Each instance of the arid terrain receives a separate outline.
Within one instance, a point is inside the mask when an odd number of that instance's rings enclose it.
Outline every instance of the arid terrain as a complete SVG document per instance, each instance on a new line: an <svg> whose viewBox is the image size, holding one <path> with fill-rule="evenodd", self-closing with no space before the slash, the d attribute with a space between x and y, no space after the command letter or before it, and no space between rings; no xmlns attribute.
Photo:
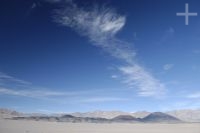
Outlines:
<svg viewBox="0 0 200 133"><path fill-rule="evenodd" d="M200 124L195 123L185 124L157 124L159 123L153 124L131 124L113 123L109 124L81 123L70 123L56 122L36 121L16 120L0 120L0 132L3 133L199 133L200 131Z"/></svg>
<svg viewBox="0 0 200 133"><path fill-rule="evenodd" d="M190 122L182 121L174 117L161 112L155 112L148 115L142 118L138 118L124 113L122 114L118 113L118 116L111 119L102 118L101 113L97 113L99 117L94 117L92 112L91 116L87 112L88 117L73 116L68 114L56 116L40 114L28 114L7 109L0 109L0 133L200 133L200 123L194 122ZM113 114L110 112L104 112L104 114Z"/></svg>

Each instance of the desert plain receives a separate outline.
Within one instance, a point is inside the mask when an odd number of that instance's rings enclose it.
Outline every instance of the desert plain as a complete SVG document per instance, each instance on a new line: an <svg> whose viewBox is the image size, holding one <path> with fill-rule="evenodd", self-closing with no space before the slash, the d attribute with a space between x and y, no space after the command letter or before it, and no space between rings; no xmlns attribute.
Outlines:
<svg viewBox="0 0 200 133"><path fill-rule="evenodd" d="M38 121L18 120L7 120L4 119L0 120L0 133L200 133L200 123L179 123L175 124L153 123L106 123L108 124L102 123L74 123L58 122Z"/></svg>

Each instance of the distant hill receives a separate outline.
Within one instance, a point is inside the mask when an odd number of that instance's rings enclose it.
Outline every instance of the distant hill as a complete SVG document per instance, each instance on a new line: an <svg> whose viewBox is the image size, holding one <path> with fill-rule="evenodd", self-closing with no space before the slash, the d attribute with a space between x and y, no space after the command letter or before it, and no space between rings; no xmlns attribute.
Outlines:
<svg viewBox="0 0 200 133"><path fill-rule="evenodd" d="M60 116L35 116L19 117L14 117L9 119L16 120L25 120L40 121L51 121L64 122L79 123L108 123L112 122L108 119L103 118L99 118L83 117L77 117L70 115L66 115L62 116L58 117Z"/></svg>
<svg viewBox="0 0 200 133"><path fill-rule="evenodd" d="M146 111L134 112L133 113L117 111L98 111L82 113L77 113L63 114L65 113L59 114L55 114L51 115L36 113L21 113L13 110L7 109L0 109L0 119L6 119L4 118L13 119L19 119L34 120L38 121L40 120L51 121L72 122L90 122L101 123L105 122L109 123L114 122L182 122L200 122L200 110L180 110L164 112L157 112L151 113Z"/></svg>
<svg viewBox="0 0 200 133"><path fill-rule="evenodd" d="M132 115L133 116L137 118L143 118L149 115L151 112L145 111L139 111L131 113Z"/></svg>
<svg viewBox="0 0 200 133"><path fill-rule="evenodd" d="M178 110L166 112L166 113L170 115L178 118L184 121L189 122L200 122L200 109L192 110L186 109L184 110Z"/></svg>
<svg viewBox="0 0 200 133"><path fill-rule="evenodd" d="M128 115L121 115L111 119L101 118L83 117L78 117L70 115L65 115L58 117L60 116L37 116L19 117L14 117L10 119L17 120L26 120L43 121L53 121L64 122L81 123L86 123L84 122L91 123L133 123L140 122L147 123L151 122L156 123L166 123L183 122L178 119L174 117L164 113L158 112L154 112L156 113L152 113L147 116L143 118L136 118L132 116Z"/></svg>
<svg viewBox="0 0 200 133"><path fill-rule="evenodd" d="M130 112L114 111L95 111L91 112L85 112L83 113L79 112L71 113L71 115L78 117L87 117L100 118L98 117L102 118L111 119L118 116L123 115L128 115L138 118L142 118L150 114L151 112L144 111L140 111L131 113Z"/></svg>
<svg viewBox="0 0 200 133"><path fill-rule="evenodd" d="M149 115L150 114L152 113L150 112L145 111L141 111L130 113L131 112L114 111L95 111L93 112L86 112L82 113L78 112L74 113L71 113L71 115L79 117L96 117L111 119L120 115L130 115L136 118L143 118ZM192 110L187 109L183 110L177 110L165 112L162 113L165 113L169 115L173 116L183 121L188 122L200 122L200 109Z"/></svg>
<svg viewBox="0 0 200 133"><path fill-rule="evenodd" d="M78 117L89 117L98 118L99 117L104 118L111 119L120 115L130 115L130 113L119 111L95 111L91 112L83 112L85 113L79 112L71 113L71 115Z"/></svg>
<svg viewBox="0 0 200 133"><path fill-rule="evenodd" d="M138 118L136 118L130 115L120 115L116 117L111 119L111 121L116 122L140 122L140 119Z"/></svg>
<svg viewBox="0 0 200 133"><path fill-rule="evenodd" d="M182 121L177 118L167 114L160 112L155 112L153 113L152 113L142 119L143 122L171 122L169 123L174 122L180 122Z"/></svg>
<svg viewBox="0 0 200 133"><path fill-rule="evenodd" d="M9 109L0 109L0 119L8 118L17 117L22 115L23 114L16 111Z"/></svg>

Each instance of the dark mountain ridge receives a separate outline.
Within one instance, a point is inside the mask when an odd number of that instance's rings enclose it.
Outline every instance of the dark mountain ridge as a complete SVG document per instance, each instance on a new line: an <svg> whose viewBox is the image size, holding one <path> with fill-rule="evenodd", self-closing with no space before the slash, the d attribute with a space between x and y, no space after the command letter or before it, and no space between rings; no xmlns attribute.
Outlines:
<svg viewBox="0 0 200 133"><path fill-rule="evenodd" d="M171 122L169 123L174 122L180 122L182 121L177 118L173 116L160 112L155 112L153 113L152 113L142 119L142 122Z"/></svg>
<svg viewBox="0 0 200 133"><path fill-rule="evenodd" d="M82 123L82 122L95 123L116 123L114 122L121 123L135 123L139 122L146 123L164 123L162 122L171 123L176 123L183 122L177 118L161 112L154 112L143 118L136 118L130 115L120 115L116 117L111 119L101 118L83 117L78 117L70 115L56 116L39 116L21 117L14 117L10 119L17 120L27 120L44 121L50 121L65 122Z"/></svg>
<svg viewBox="0 0 200 133"><path fill-rule="evenodd" d="M130 115L119 115L119 116L112 118L111 121L116 122L139 122L142 120L140 118L136 118Z"/></svg>

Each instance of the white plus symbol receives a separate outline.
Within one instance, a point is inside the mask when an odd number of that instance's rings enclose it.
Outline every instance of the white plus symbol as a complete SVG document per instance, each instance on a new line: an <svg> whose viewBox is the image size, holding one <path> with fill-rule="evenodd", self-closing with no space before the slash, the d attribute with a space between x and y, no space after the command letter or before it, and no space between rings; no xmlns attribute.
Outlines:
<svg viewBox="0 0 200 133"><path fill-rule="evenodd" d="M188 25L189 23L189 16L196 16L199 14L195 13L190 13L189 10L189 6L187 2L185 5L185 13L176 13L177 16L185 16L185 25Z"/></svg>

